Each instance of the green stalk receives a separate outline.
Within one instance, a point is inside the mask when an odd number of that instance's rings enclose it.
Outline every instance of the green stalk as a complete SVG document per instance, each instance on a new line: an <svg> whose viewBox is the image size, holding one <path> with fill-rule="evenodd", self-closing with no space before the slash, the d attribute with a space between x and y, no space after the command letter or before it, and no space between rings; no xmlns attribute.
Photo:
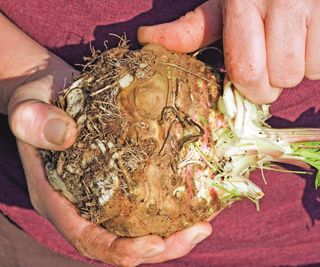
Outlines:
<svg viewBox="0 0 320 267"><path fill-rule="evenodd" d="M315 181L315 186L317 190L320 186L320 141L316 142L300 142L291 144L291 147L294 155L302 157L304 162L305 162L317 169L317 173ZM318 134L318 138L319 140L319 136Z"/></svg>

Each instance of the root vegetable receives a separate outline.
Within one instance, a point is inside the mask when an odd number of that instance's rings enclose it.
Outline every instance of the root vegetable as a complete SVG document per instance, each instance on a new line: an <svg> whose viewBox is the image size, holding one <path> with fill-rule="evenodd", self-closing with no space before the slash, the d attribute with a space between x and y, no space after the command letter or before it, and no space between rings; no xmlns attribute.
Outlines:
<svg viewBox="0 0 320 267"><path fill-rule="evenodd" d="M139 51L130 51L123 40L118 47L102 53L96 52L89 59L82 73L71 87L63 91L56 103L77 121L79 135L74 145L64 152L42 151L49 182L77 207L81 215L118 235L131 237L152 234L166 236L178 230L188 227L197 222L214 216L237 200L248 198L258 205L258 201L264 196L262 190L248 179L250 172L256 168L267 169L274 168L271 162L283 162L297 164L304 161L319 168L319 142L299 144L296 141L314 141L320 139L320 129L302 129L278 130L270 128L264 121L269 117L268 106L256 106L245 99L235 90L230 82L226 83L222 94L217 75L211 72L210 68L195 58L184 54L173 53L157 45L147 45ZM320 185L319 176L316 185Z"/></svg>

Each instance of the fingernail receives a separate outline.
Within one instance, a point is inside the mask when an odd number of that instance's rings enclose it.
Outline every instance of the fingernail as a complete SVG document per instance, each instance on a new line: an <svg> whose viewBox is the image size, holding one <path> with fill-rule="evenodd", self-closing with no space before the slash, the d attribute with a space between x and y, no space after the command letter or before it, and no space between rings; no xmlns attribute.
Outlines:
<svg viewBox="0 0 320 267"><path fill-rule="evenodd" d="M60 145L64 144L67 132L67 123L59 119L51 119L47 121L44 127L44 135L47 141L51 143L56 145Z"/></svg>
<svg viewBox="0 0 320 267"><path fill-rule="evenodd" d="M204 240L204 239L208 237L208 234L200 233L191 241L192 246L193 245L195 245L199 243Z"/></svg>

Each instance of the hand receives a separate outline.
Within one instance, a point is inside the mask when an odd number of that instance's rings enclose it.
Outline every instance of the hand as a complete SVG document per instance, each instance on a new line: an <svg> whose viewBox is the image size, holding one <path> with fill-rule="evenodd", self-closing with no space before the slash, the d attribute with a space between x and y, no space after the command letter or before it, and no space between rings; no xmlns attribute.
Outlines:
<svg viewBox="0 0 320 267"><path fill-rule="evenodd" d="M90 222L79 216L74 206L58 193L48 184L42 162L38 152L33 146L50 149L64 149L73 143L77 131L73 121L62 111L49 104L52 94L51 90L55 84L61 84L56 81L59 77L48 74L47 76L21 86L13 93L9 107L9 121L14 134L19 137L18 146L25 172L31 201L36 210L43 216L49 219L55 226L70 242L82 254L101 261L126 266L133 266L145 262L160 262L184 256L199 242L211 233L211 227L209 223L200 223L186 230L177 233L166 239L153 235L137 238L118 238L104 229Z"/></svg>
<svg viewBox="0 0 320 267"><path fill-rule="evenodd" d="M72 81L72 76L75 71L63 61L52 54L28 37L11 24L0 14L0 24L3 30L0 34L0 38L4 43L5 48L15 47L10 42L19 43L22 48L17 51L7 50L0 63L0 91L1 95L0 110L8 111L9 121L12 131L18 139L18 147L26 177L31 201L35 209L43 216L50 220L66 239L82 254L104 262L125 266L134 266L141 263L154 263L174 259L185 255L198 243L211 234L211 225L206 222L199 223L188 229L176 233L170 237L165 239L153 235L137 238L118 238L104 229L90 222L79 216L74 206L57 192L48 184L42 162L36 147L48 149L61 150L67 148L75 141L77 130L76 124L66 113L50 104L60 90ZM3 36L4 31L11 35L9 39ZM11 57L15 56L16 61L10 62ZM4 68L7 72L1 72ZM11 52L11 56L6 55ZM21 66L25 67L22 71Z"/></svg>
<svg viewBox="0 0 320 267"><path fill-rule="evenodd" d="M211 234L211 228L210 224L205 222L197 224L188 229L178 232L167 238L163 239L158 236L152 235L136 238L120 238L108 232L103 228L94 224L79 216L74 206L58 193L54 191L47 181L45 175L41 160L36 149L31 146L18 141L19 150L27 178L30 195L34 207L39 211L41 215L49 219L67 240L82 254L91 258L105 262L121 266L135 266L142 263L156 263L178 258L185 255L198 243Z"/></svg>
<svg viewBox="0 0 320 267"><path fill-rule="evenodd" d="M281 88L292 87L300 83L304 76L310 79L320 79L320 2L316 0L299 0L295 1L287 0L210 0L178 20L174 22L148 27L141 27L138 32L138 36L141 43L153 42L162 44L172 50L182 52L191 52L209 44L219 39L223 31L224 55L227 72L229 77L239 90L248 98L257 104L274 102L281 93Z"/></svg>

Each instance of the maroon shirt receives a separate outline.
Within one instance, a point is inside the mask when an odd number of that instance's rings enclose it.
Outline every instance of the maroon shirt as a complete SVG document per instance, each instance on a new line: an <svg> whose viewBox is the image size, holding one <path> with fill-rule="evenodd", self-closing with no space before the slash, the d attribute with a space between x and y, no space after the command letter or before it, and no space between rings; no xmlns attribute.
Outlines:
<svg viewBox="0 0 320 267"><path fill-rule="evenodd" d="M213 222L213 235L202 243L187 256L177 260L160 264L162 266L280 266L320 263L320 192L314 189L314 176L278 173L265 171L269 185L264 185L260 174L257 170L252 176L253 180L264 189L265 196L261 203L261 211L257 212L255 206L247 200L235 204L220 215ZM199 5L203 0L186 1L172 0L140 0L133 1L123 0L77 1L49 0L43 1L29 0L0 0L1 11L17 25L41 44L45 46L71 64L81 63L82 57L89 54L89 41L97 48L103 48L103 42L108 38L110 47L116 45L116 39L108 36L109 32L121 35L125 32L132 43L132 48L138 47L136 40L136 30L138 26L158 23L172 20ZM9 130L6 117L0 115L0 209L30 235L44 245L55 251L82 261L95 262L77 254L75 250L55 229L51 224L36 213L30 203L25 180L14 139ZM271 120L271 125L279 127L320 127L320 121L320 82L304 81L299 87L286 90L272 108L274 116Z"/></svg>

